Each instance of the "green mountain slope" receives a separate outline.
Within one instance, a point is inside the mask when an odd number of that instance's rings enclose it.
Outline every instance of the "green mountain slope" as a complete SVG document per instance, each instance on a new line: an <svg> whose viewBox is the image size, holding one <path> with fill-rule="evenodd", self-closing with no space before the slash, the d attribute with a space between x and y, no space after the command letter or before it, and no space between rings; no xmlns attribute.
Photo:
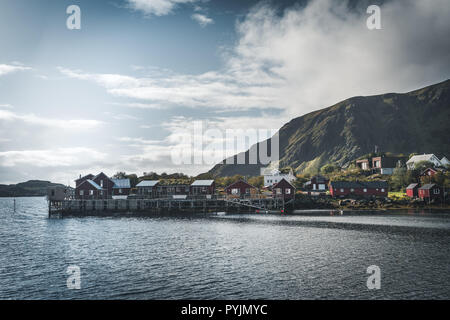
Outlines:
<svg viewBox="0 0 450 320"><path fill-rule="evenodd" d="M364 97L354 97L338 103L330 107L301 116L292 120L281 128L279 132L280 150L280 167L290 166L299 171L314 171L327 163L347 164L359 156L373 152L375 144L384 152L388 152L409 154L414 152L421 153L434 153L440 157L444 155L450 156L450 80L408 93L402 94L390 93L381 95ZM229 165L221 163L213 167L209 172L215 176L228 176L237 174L246 175L259 175L261 165ZM251 148L259 148L258 144ZM248 150L245 154L248 159Z"/></svg>

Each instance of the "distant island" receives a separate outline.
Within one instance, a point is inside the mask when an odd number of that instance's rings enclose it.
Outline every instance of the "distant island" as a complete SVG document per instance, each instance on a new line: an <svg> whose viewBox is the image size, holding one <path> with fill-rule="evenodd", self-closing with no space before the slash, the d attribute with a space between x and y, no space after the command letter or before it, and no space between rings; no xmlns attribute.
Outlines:
<svg viewBox="0 0 450 320"><path fill-rule="evenodd" d="M47 187L63 186L62 184L54 183L49 181L35 180L31 180L22 183L6 185L4 184L0 184L0 197L30 197L47 196Z"/></svg>

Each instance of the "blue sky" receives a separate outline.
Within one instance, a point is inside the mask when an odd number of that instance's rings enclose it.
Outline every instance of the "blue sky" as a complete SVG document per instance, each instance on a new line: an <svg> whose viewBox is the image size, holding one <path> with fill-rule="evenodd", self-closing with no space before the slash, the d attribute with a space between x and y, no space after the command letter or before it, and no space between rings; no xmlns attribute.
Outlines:
<svg viewBox="0 0 450 320"><path fill-rule="evenodd" d="M449 7L445 0L405 1L373 1L381 6L382 30L369 30L366 26L368 0L356 2L321 0L308 1L162 0L132 0L82 1L42 0L38 1L2 0L0 4L0 169L0 183L13 183L31 179L42 179L65 183L72 182L77 175L103 170L109 175L119 170L141 174L146 171L200 173L210 168L211 164L191 165L176 165L171 157L171 150L181 147L179 130L191 128L193 121L201 120L205 128L212 128L224 132L228 129L277 129L294 117L328 106L351 96L407 91L447 79L450 71L449 29ZM66 8L74 3L81 8L81 30L69 30L66 26Z"/></svg>

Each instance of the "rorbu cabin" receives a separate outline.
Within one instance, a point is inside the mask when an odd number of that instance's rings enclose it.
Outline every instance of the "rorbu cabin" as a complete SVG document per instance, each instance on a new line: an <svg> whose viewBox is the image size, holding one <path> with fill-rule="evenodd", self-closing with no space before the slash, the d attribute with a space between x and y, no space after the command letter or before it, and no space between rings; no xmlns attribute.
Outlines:
<svg viewBox="0 0 450 320"><path fill-rule="evenodd" d="M358 196L361 197L386 197L388 194L388 183L385 181L369 181L365 182L359 181L332 181L329 185L330 194L334 197Z"/></svg>
<svg viewBox="0 0 450 320"><path fill-rule="evenodd" d="M228 196L238 198L251 197L257 194L259 189L243 180L239 180L239 181L233 183L225 188L225 192L226 192Z"/></svg>
<svg viewBox="0 0 450 320"><path fill-rule="evenodd" d="M418 183L413 183L407 186L406 191L407 196L411 198L415 198L418 197L418 190L420 186Z"/></svg>
<svg viewBox="0 0 450 320"><path fill-rule="evenodd" d="M295 199L295 191L296 189L291 183L284 179L282 179L282 180L273 186L272 191L274 197L281 197L285 200Z"/></svg>
<svg viewBox="0 0 450 320"><path fill-rule="evenodd" d="M129 179L110 179L112 180L114 184L112 190L112 198L115 199L127 199L127 198L130 193L131 188L130 181Z"/></svg>
<svg viewBox="0 0 450 320"><path fill-rule="evenodd" d="M88 179L83 181L80 185L76 187L75 196L76 199L85 200L108 199L105 190L104 190L96 183L92 180Z"/></svg>
<svg viewBox="0 0 450 320"><path fill-rule="evenodd" d="M418 195L420 199L424 200L428 200L428 201L436 199L441 199L443 196L443 191L441 187L436 184L432 183L424 185L418 189Z"/></svg>
<svg viewBox="0 0 450 320"><path fill-rule="evenodd" d="M215 194L215 181L213 180L195 180L190 186L190 194L193 196L200 196L204 195L208 197L209 197L214 194Z"/></svg>
<svg viewBox="0 0 450 320"><path fill-rule="evenodd" d="M141 198L157 198L157 187L159 184L159 180L145 180L140 182L136 185L137 191L137 196Z"/></svg>
<svg viewBox="0 0 450 320"><path fill-rule="evenodd" d="M319 175L311 177L311 179L304 184L304 188L307 190L312 191L326 191L328 188L329 180L322 176Z"/></svg>

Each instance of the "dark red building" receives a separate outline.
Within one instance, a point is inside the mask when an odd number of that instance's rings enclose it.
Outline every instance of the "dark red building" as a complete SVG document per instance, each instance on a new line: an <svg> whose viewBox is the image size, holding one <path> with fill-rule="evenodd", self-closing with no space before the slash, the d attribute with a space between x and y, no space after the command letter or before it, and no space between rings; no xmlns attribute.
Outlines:
<svg viewBox="0 0 450 320"><path fill-rule="evenodd" d="M317 176L313 176L309 181L304 184L305 189L312 191L325 191L328 189L329 179L328 179L325 177L318 175Z"/></svg>
<svg viewBox="0 0 450 320"><path fill-rule="evenodd" d="M106 194L102 188L97 184L93 181L89 179L83 181L76 187L75 192L75 197L76 199L85 200L102 199L106 199L108 198Z"/></svg>
<svg viewBox="0 0 450 320"><path fill-rule="evenodd" d="M129 195L131 188L129 179L111 179L102 172L94 177L92 174L87 175L76 180L75 197L77 199L98 199L125 198Z"/></svg>
<svg viewBox="0 0 450 320"><path fill-rule="evenodd" d="M79 178L80 179L75 180L76 187L78 187L80 184L89 179L90 180L92 180L94 177L94 175L90 174L87 175L82 177L81 174Z"/></svg>
<svg viewBox="0 0 450 320"><path fill-rule="evenodd" d="M257 188L242 180L240 180L230 185L225 188L225 192L229 195L233 196L240 197L250 196L255 194L259 191L258 190Z"/></svg>
<svg viewBox="0 0 450 320"><path fill-rule="evenodd" d="M272 187L272 192L274 197L278 197L281 196L286 200L294 199L295 197L295 193L296 189L293 185L283 178L283 179Z"/></svg>
<svg viewBox="0 0 450 320"><path fill-rule="evenodd" d="M333 181L329 183L329 188L330 194L334 197L356 196L369 197L386 197L388 194L388 183L385 181L372 181L368 182L352 181Z"/></svg>
<svg viewBox="0 0 450 320"><path fill-rule="evenodd" d="M215 194L215 181L213 180L195 180L190 186L190 194L194 196L203 195L211 195Z"/></svg>
<svg viewBox="0 0 450 320"><path fill-rule="evenodd" d="M406 189L406 193L410 198L414 198L418 197L418 190L420 186L418 183L411 183Z"/></svg>
<svg viewBox="0 0 450 320"><path fill-rule="evenodd" d="M426 200L441 199L443 196L443 191L441 187L436 184L432 183L424 185L418 189L418 195L420 199Z"/></svg>

